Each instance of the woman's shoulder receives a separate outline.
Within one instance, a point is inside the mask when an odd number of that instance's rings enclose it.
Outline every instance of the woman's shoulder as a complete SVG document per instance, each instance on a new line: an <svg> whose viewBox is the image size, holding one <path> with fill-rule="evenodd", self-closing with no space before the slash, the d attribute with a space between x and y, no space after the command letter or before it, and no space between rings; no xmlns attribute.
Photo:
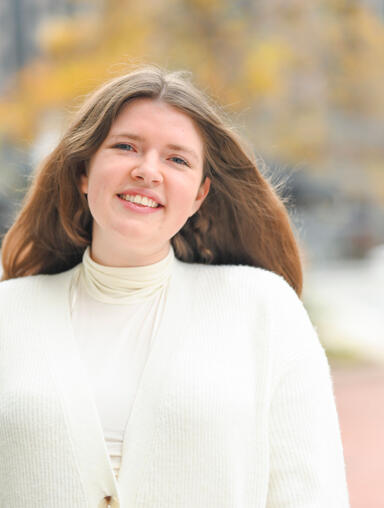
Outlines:
<svg viewBox="0 0 384 508"><path fill-rule="evenodd" d="M69 270L55 274L41 274L19 277L6 280L0 282L0 301L2 305L15 299L24 299L33 298L36 292L44 289L44 287L57 287L61 285L60 283L70 280L72 274L76 267Z"/></svg>
<svg viewBox="0 0 384 508"><path fill-rule="evenodd" d="M228 291L233 294L239 291L243 293L259 294L265 297L270 294L275 299L279 297L284 298L298 298L295 292L282 276L263 268L244 265L213 265L198 263L187 263L177 260L177 264L180 271L184 276L192 281L195 286L211 286L219 288L222 291Z"/></svg>
<svg viewBox="0 0 384 508"><path fill-rule="evenodd" d="M6 298L12 295L28 290L38 283L39 279L45 276L39 275L31 275L27 276L19 277L0 281L0 298Z"/></svg>

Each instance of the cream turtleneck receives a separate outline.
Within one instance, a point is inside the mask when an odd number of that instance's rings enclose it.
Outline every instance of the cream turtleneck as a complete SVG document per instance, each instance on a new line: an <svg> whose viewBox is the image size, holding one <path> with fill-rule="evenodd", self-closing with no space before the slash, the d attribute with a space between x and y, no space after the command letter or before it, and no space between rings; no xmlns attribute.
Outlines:
<svg viewBox="0 0 384 508"><path fill-rule="evenodd" d="M75 336L88 372L113 469L117 477L120 466L124 433L145 364L159 325L163 312L174 259L172 247L164 259L152 265L136 267L109 267L101 265L92 260L88 247L84 253L82 262L75 274L72 286L72 319Z"/></svg>
<svg viewBox="0 0 384 508"><path fill-rule="evenodd" d="M154 295L166 285L169 278L174 257L173 249L171 247L168 254L163 260L150 265L135 267L125 267L119 268L101 265L95 262L91 257L89 246L84 253L81 268L81 277L87 292L91 296L95 299L104 303L109 303L122 305L141 302L144 301Z"/></svg>

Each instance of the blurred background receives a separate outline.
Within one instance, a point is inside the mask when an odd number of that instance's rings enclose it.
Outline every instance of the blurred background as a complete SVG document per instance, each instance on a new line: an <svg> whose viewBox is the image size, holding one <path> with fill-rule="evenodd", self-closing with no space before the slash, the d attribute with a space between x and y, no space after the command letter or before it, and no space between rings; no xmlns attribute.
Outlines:
<svg viewBox="0 0 384 508"><path fill-rule="evenodd" d="M305 283L304 302L331 362L342 428L353 508L384 507L384 492L370 483L381 467L378 446L384 451L384 437L379 432L377 399L371 403L373 427L363 428L371 419L354 426L360 437L368 431L372 442L364 441L360 449L351 449L358 440L348 429L354 413L369 414L367 407L369 394L384 395L384 139L384 0L148 0L144 2L129 0L1 0L0 8L0 233L4 233L11 223L36 165L53 148L73 111L88 93L105 80L128 71L133 64L154 63L172 69L186 69L192 72L196 83L223 105L260 160L260 167L274 182L285 181L283 191L305 259ZM357 389L367 388L361 395L361 407L357 410Z"/></svg>

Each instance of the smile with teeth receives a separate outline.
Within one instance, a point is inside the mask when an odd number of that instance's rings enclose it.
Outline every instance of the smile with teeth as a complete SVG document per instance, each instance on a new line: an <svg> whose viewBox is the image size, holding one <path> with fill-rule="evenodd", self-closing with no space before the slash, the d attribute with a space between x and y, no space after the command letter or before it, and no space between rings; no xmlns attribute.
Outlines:
<svg viewBox="0 0 384 508"><path fill-rule="evenodd" d="M160 205L151 199L145 196L138 195L138 194L134 195L124 194L119 194L118 196L122 199L129 201L133 203L152 208L156 208L160 206Z"/></svg>

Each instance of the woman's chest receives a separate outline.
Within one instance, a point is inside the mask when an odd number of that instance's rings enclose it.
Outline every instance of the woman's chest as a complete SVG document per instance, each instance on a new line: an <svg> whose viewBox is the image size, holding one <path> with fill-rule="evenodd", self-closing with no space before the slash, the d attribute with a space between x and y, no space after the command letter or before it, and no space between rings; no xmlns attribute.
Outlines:
<svg viewBox="0 0 384 508"><path fill-rule="evenodd" d="M215 420L230 418L235 421L251 416L256 406L268 397L269 354L268 345L261 336L255 337L244 329L240 323L218 323L205 319L198 322L181 325L178 330L179 335L171 337L162 333L155 337L153 346L141 366L142 370L140 382L136 395L147 400L156 414L172 412L174 417L180 418L180 423ZM49 405L60 396L60 385L56 378L56 365L60 367L62 383L66 375L69 384L77 379L77 391L72 392L72 397L80 397L86 388L81 383L89 381L81 354L68 329L66 335L61 329L60 342L53 337L46 337L42 340L42 332L34 325L23 337L17 334L17 339L2 337L3 350L0 361L0 399L2 408L23 403L30 411L34 409L38 412L42 405ZM121 365L132 365L133 358L120 358ZM121 378L121 383L127 382L129 375ZM115 374L111 364L111 376ZM150 387L157 388L151 393ZM115 400L120 404L124 402Z"/></svg>

